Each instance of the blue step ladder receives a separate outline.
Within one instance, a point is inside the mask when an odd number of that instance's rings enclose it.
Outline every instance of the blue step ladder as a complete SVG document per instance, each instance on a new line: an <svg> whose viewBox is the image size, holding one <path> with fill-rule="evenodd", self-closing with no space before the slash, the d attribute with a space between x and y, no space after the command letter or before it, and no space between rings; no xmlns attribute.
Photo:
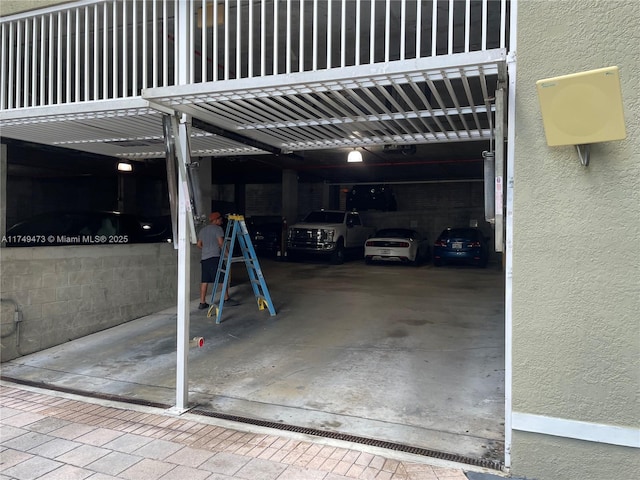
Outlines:
<svg viewBox="0 0 640 480"><path fill-rule="evenodd" d="M211 318L215 311L216 324L220 324L226 295L229 285L231 267L232 263L243 261L246 266L250 281L259 310L268 309L272 317L276 314L268 289L245 222L244 215L229 215L222 250L211 297L210 305L207 316ZM234 247L238 240L243 257L233 257ZM222 276L222 288L218 305L215 304L214 299Z"/></svg>

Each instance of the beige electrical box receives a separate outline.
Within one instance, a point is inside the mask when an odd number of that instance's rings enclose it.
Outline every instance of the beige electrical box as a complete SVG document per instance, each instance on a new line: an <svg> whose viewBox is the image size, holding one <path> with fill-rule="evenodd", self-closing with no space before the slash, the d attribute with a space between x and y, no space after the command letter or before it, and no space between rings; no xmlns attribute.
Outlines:
<svg viewBox="0 0 640 480"><path fill-rule="evenodd" d="M625 139L626 135L618 67L609 67L600 69L536 81L546 138L549 146L579 145Z"/></svg>
<svg viewBox="0 0 640 480"><path fill-rule="evenodd" d="M204 23L207 24L203 26L206 28L213 26L213 19L214 15L213 4L208 4L203 12L203 7L197 8L197 27L201 29ZM217 8L217 25L224 25L224 19L225 7L223 3L218 3ZM206 15L206 22L203 19Z"/></svg>

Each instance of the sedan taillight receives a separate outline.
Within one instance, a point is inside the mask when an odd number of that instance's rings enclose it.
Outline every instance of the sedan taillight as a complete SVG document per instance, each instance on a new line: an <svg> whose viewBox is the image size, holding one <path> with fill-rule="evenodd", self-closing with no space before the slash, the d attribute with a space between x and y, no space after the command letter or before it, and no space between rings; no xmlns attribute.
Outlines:
<svg viewBox="0 0 640 480"><path fill-rule="evenodd" d="M436 241L434 244L434 246L441 247L446 247L447 243L445 240L439 240L441 241Z"/></svg>

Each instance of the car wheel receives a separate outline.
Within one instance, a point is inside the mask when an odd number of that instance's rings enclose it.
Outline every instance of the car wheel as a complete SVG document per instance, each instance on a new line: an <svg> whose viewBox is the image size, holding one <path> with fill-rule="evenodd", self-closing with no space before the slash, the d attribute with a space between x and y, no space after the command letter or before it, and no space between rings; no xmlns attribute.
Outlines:
<svg viewBox="0 0 640 480"><path fill-rule="evenodd" d="M372 264L372 259L369 257L365 257L365 264L370 265Z"/></svg>
<svg viewBox="0 0 640 480"><path fill-rule="evenodd" d="M439 267L443 265L443 263L441 259L434 259L433 262L434 266Z"/></svg>
<svg viewBox="0 0 640 480"><path fill-rule="evenodd" d="M335 265L343 264L344 262L344 255L345 255L343 242L341 238L337 243L334 251L331 256L331 263Z"/></svg>

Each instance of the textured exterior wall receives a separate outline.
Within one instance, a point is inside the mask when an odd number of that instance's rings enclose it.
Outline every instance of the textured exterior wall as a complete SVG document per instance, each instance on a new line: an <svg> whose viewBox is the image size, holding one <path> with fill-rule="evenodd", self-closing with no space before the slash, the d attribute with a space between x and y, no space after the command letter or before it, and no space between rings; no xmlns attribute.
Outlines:
<svg viewBox="0 0 640 480"><path fill-rule="evenodd" d="M2 0L0 3L0 15L8 15L50 6L63 3L68 3L70 0Z"/></svg>
<svg viewBox="0 0 640 480"><path fill-rule="evenodd" d="M637 449L621 447L607 444L587 442L578 440L520 432L515 435L512 456L517 459L512 469L513 475L528 480L636 480L639 466Z"/></svg>
<svg viewBox="0 0 640 480"><path fill-rule="evenodd" d="M87 335L175 305L177 297L177 251L169 244L123 245L5 248L0 249L0 260L2 273L0 291L2 299L0 321L2 325L2 361L37 351ZM200 262L200 251L193 245L191 268L191 298L199 296ZM14 321L15 304L19 305L22 321L19 326L19 343L16 338L18 333Z"/></svg>
<svg viewBox="0 0 640 480"><path fill-rule="evenodd" d="M640 239L640 140L638 80L640 73L640 1L563 0L559 1L520 1L518 25L516 131L514 202L513 292L513 411L611 425L639 428L640 422L640 362L640 260L635 248ZM609 66L620 66L627 135L626 140L593 145L589 167L581 165L574 147L547 147L534 83L540 79ZM538 479L636 479L640 455L634 449L518 432L513 437L512 472Z"/></svg>

